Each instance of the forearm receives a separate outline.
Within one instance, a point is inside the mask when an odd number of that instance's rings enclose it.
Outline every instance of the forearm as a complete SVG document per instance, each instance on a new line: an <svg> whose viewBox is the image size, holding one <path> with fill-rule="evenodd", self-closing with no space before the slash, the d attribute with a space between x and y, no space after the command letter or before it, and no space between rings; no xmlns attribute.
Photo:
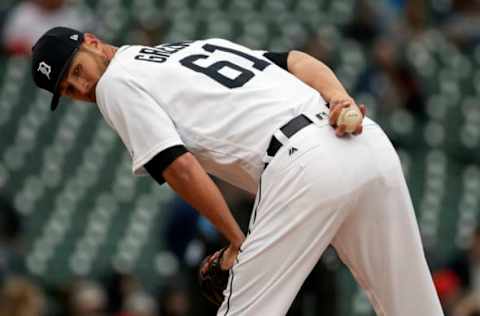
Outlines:
<svg viewBox="0 0 480 316"><path fill-rule="evenodd" d="M175 192L176 192L202 215L209 219L213 225L217 228L234 247L238 249L244 240L244 235L230 211L221 193L215 184L206 173L195 158L189 152L178 159L183 159L183 161L176 161L164 171L163 176Z"/></svg>
<svg viewBox="0 0 480 316"><path fill-rule="evenodd" d="M288 71L307 84L318 91L324 99L328 102L332 100L347 99L351 99L351 97L333 72L328 66L308 54L298 51L291 51L288 56L287 65L288 63Z"/></svg>

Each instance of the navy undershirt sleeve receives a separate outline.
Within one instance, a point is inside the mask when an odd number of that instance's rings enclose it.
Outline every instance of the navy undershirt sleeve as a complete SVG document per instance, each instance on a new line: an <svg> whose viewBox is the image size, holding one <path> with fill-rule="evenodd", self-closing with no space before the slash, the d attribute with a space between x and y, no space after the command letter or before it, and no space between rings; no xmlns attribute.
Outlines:
<svg viewBox="0 0 480 316"><path fill-rule="evenodd" d="M156 155L149 161L144 165L144 167L150 175L152 177L161 185L166 182L163 177L163 173L166 168L176 159L188 151L183 145L177 145L168 148L162 151Z"/></svg>
<svg viewBox="0 0 480 316"><path fill-rule="evenodd" d="M281 53L275 52L267 52L262 55L278 66L282 68L287 71L288 71L288 61L287 63L289 52L279 52Z"/></svg>

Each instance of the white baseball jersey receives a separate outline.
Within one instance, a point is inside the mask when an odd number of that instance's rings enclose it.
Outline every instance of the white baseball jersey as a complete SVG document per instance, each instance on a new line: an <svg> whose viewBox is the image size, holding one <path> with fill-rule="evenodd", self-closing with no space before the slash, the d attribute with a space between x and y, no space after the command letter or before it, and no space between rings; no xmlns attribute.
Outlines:
<svg viewBox="0 0 480 316"><path fill-rule="evenodd" d="M264 164L262 160L273 132L285 123L300 113L316 113L326 110L325 103L319 93L264 57L262 51L254 51L226 40L218 39L210 39L199 41L160 45L156 47L126 46L120 47L96 86L96 95L99 108L105 119L119 135L131 154L134 174L139 175L145 172L143 166L158 153L174 145L183 145L195 155L207 172L250 192L255 193Z"/></svg>

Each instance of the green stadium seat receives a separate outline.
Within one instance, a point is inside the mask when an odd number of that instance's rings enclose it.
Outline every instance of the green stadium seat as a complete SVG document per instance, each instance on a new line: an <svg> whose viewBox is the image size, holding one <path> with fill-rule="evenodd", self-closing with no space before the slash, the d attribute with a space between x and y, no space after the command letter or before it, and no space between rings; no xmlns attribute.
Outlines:
<svg viewBox="0 0 480 316"><path fill-rule="evenodd" d="M211 14L206 17L205 24L205 36L210 37L227 38L233 33L234 27L233 22L226 16L222 14Z"/></svg>
<svg viewBox="0 0 480 316"><path fill-rule="evenodd" d="M5 153L3 158L7 166L10 170L14 171L18 170L24 166L25 155L24 154L19 148L13 147L14 148L11 147L7 149L6 148Z"/></svg>
<svg viewBox="0 0 480 316"><path fill-rule="evenodd" d="M478 217L479 199L478 194L480 191L480 168L476 165L470 165L465 168L462 175L463 179L463 191L460 198L458 206L458 219L455 238L455 245L460 249L466 250L471 245L472 237L478 223Z"/></svg>
<svg viewBox="0 0 480 316"><path fill-rule="evenodd" d="M189 0L166 0L163 9L164 11L172 13L175 13L179 11L186 10L189 6Z"/></svg>
<svg viewBox="0 0 480 316"><path fill-rule="evenodd" d="M415 123L413 115L405 109L395 109L392 113L389 119L389 125L392 129L395 134L403 135L407 135L413 133Z"/></svg>
<svg viewBox="0 0 480 316"><path fill-rule="evenodd" d="M338 25L344 25L352 20L353 11L355 7L353 0L338 0L330 2L330 8L329 15L332 22Z"/></svg>
<svg viewBox="0 0 480 316"><path fill-rule="evenodd" d="M320 12L321 10L322 1L312 0L305 0L303 1L294 1L293 4L294 5L293 10L294 14L299 18L303 16L312 14Z"/></svg>
<svg viewBox="0 0 480 316"><path fill-rule="evenodd" d="M173 253L166 251L160 251L155 257L153 263L155 270L156 274L162 277L167 278L172 276L176 274L180 268L179 262Z"/></svg>
<svg viewBox="0 0 480 316"><path fill-rule="evenodd" d="M195 10L198 12L206 14L210 14L211 12L215 12L221 10L221 8L222 4L220 0L204 0L200 1L196 1L194 2L195 6Z"/></svg>
<svg viewBox="0 0 480 316"><path fill-rule="evenodd" d="M425 143L429 145L431 147L438 147L444 145L446 136L445 127L444 125L438 122L434 121L430 121L426 123L424 130L424 135Z"/></svg>
<svg viewBox="0 0 480 316"><path fill-rule="evenodd" d="M472 56L472 60L474 60L479 66L480 64L480 44L477 44L473 50Z"/></svg>
<svg viewBox="0 0 480 316"><path fill-rule="evenodd" d="M256 11L255 5L255 1L228 1L227 4L228 5L227 9L231 17L238 16L242 16L240 15L252 13Z"/></svg>

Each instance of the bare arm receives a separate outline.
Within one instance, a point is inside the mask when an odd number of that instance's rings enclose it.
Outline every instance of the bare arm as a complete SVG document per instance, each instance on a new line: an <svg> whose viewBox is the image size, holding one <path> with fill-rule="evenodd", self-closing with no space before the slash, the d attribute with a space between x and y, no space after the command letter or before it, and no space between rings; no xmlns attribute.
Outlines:
<svg viewBox="0 0 480 316"><path fill-rule="evenodd" d="M339 99L352 99L346 90L329 67L322 62L307 54L296 50L289 52L287 63L288 63L288 71L304 82L318 91L327 102L330 102Z"/></svg>
<svg viewBox="0 0 480 316"><path fill-rule="evenodd" d="M238 250L240 247L245 237L239 226L232 215L222 195L217 187L191 153L185 153L173 161L163 172L163 177L172 188L176 192L187 202L201 214L210 220L219 232L221 232L230 243L233 249Z"/></svg>
<svg viewBox="0 0 480 316"><path fill-rule="evenodd" d="M330 124L335 127L338 136L343 136L345 126L336 126L336 122L339 114L344 107L356 105L354 100L348 93L331 69L322 62L307 54L299 51L294 50L288 54L287 65L288 71L307 84L319 92L326 102L330 103ZM364 105L359 106L364 116L366 111ZM362 130L361 124L357 129L354 134L359 134Z"/></svg>

